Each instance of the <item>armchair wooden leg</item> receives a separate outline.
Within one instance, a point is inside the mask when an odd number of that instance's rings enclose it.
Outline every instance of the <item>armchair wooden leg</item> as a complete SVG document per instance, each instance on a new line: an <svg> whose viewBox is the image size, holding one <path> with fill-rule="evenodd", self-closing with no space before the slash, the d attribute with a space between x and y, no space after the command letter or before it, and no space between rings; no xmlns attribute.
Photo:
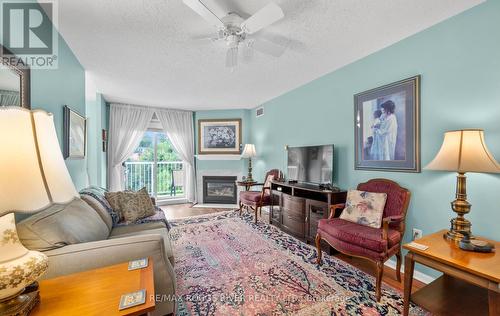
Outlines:
<svg viewBox="0 0 500 316"><path fill-rule="evenodd" d="M239 201L239 215L241 216L242 215L242 211L243 205L241 201Z"/></svg>
<svg viewBox="0 0 500 316"><path fill-rule="evenodd" d="M400 282L401 282L401 266L402 260L401 253L401 249L399 249L398 253L396 253L397 262L396 267L396 273L397 281Z"/></svg>
<svg viewBox="0 0 500 316"><path fill-rule="evenodd" d="M320 233L317 233L315 239L315 243L317 250L317 258L316 262L317 264L321 264L322 255L321 244L321 237Z"/></svg>
<svg viewBox="0 0 500 316"><path fill-rule="evenodd" d="M255 208L255 224L257 224L257 216L259 207L257 205Z"/></svg>
<svg viewBox="0 0 500 316"><path fill-rule="evenodd" d="M377 262L376 264L377 268L376 279L376 301L379 302L381 297L381 291L383 272L384 266L383 262Z"/></svg>

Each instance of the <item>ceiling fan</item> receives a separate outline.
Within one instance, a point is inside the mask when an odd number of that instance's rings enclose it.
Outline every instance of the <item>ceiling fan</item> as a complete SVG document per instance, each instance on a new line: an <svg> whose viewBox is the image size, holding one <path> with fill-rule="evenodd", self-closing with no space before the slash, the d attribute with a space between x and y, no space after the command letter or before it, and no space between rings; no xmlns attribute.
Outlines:
<svg viewBox="0 0 500 316"><path fill-rule="evenodd" d="M265 54L277 57L281 56L287 47L288 42L284 41L277 43L269 40L259 39L252 35L272 24L283 18L284 14L281 8L276 3L271 2L254 14L245 20L238 14L234 12L229 12L223 17L219 8L211 8L206 5L200 0L183 0L184 3L208 22L217 28L217 32L216 37L210 37L214 41L224 41L227 47L226 58L226 67L233 69L238 65L238 52L241 47L245 59L251 59L254 49ZM217 10L218 15L214 14Z"/></svg>

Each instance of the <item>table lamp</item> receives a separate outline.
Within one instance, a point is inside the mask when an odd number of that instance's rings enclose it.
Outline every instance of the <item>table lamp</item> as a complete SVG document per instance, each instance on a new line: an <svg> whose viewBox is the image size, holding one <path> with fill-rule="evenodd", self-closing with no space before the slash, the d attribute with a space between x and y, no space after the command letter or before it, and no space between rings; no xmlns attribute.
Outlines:
<svg viewBox="0 0 500 316"><path fill-rule="evenodd" d="M428 170L451 171L458 173L456 187L456 199L451 204L452 210L459 215L451 221L451 228L445 235L446 239L451 240L460 241L465 235L459 232L465 232L466 235L471 236L471 222L464 218L464 215L470 212L471 204L467 201L465 172L488 173L500 173L500 165L487 148L484 139L484 132L480 129L465 129L463 130L451 131L444 133L444 140L440 150L434 159L424 168Z"/></svg>
<svg viewBox="0 0 500 316"><path fill-rule="evenodd" d="M254 182L252 175L252 158L257 156L254 144L245 144L245 146L241 157L244 158L249 158L248 173L246 181L249 182Z"/></svg>
<svg viewBox="0 0 500 316"><path fill-rule="evenodd" d="M26 249L19 240L15 225L14 212L29 213L35 212L54 203L66 203L78 196L64 162L57 138L52 115L40 110L31 111L18 107L0 107L0 146L1 150L0 159L0 315L26 315L39 301L38 291L23 293L25 288L34 282L48 269L48 258L42 253Z"/></svg>

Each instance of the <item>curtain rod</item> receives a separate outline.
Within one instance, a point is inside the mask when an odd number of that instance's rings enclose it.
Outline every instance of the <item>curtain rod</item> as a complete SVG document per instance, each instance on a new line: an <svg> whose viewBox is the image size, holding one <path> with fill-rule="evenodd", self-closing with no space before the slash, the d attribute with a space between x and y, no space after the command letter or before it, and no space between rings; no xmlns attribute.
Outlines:
<svg viewBox="0 0 500 316"><path fill-rule="evenodd" d="M140 105L129 104L117 103L108 103L111 105L123 107L143 108L147 109L160 110L174 111L181 112L192 113L195 111L187 110L173 109L157 107Z"/></svg>

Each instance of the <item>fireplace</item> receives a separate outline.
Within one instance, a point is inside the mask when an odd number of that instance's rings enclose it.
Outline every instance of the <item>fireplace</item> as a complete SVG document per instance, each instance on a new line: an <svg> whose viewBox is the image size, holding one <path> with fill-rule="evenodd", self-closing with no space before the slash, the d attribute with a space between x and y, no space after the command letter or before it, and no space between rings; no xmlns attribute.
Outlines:
<svg viewBox="0 0 500 316"><path fill-rule="evenodd" d="M237 204L237 197L236 176L203 176L203 203L224 204Z"/></svg>

